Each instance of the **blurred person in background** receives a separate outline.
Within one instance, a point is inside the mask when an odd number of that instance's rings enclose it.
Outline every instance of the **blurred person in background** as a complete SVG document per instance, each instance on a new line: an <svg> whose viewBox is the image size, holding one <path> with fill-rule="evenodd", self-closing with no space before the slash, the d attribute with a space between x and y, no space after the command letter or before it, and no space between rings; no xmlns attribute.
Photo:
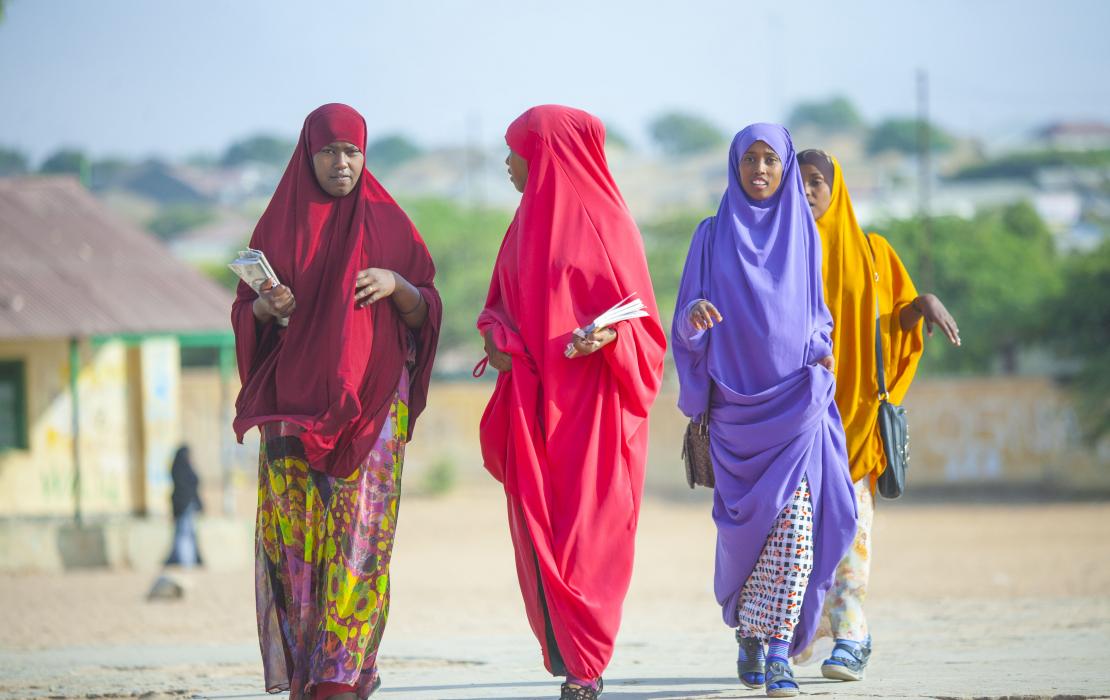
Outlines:
<svg viewBox="0 0 1110 700"><path fill-rule="evenodd" d="M594 700L602 690L602 674L610 662L633 567L634 542L644 482L649 410L661 385L666 339L658 315L641 235L610 173L604 151L605 131L600 119L580 110L547 104L528 110L510 125L506 134L510 180L523 196L497 257L486 304L476 323L485 340L488 363L499 371L496 386L481 421L480 436L485 467L504 485L518 577L530 625L539 642L547 671L564 678L561 700ZM572 332L631 294L639 294L649 314L574 339Z"/></svg>
<svg viewBox="0 0 1110 700"><path fill-rule="evenodd" d="M199 492L199 479L192 465L189 447L182 444L175 453L171 468L171 477L173 485L171 500L175 526L173 543L171 552L165 563L189 568L203 563L197 544L195 521L196 515L204 511Z"/></svg>
<svg viewBox="0 0 1110 700"><path fill-rule="evenodd" d="M265 283L260 294L240 283L232 315L242 387L234 427L239 438L254 426L261 430L256 546L257 618L267 692L288 690L291 698L366 698L381 684L376 658L389 612L390 584L389 566L397 519L405 446L425 405L442 314L432 257L407 216L364 166L367 130L363 116L344 104L327 104L309 114L285 172L249 243L266 254L281 284Z"/></svg>
<svg viewBox="0 0 1110 700"><path fill-rule="evenodd" d="M708 413L710 451L715 479L713 517L718 532L713 589L727 625L734 628L738 645L737 672L745 687L764 687L768 697L791 697L800 694L788 658L809 644L819 620L824 594L856 530L856 514L840 417L834 399L832 320L823 298L819 234L806 201L794 147L786 129L776 124L752 124L736 134L729 148L727 186L716 215L703 221L694 232L678 292L671 341L680 382L679 409L694 421Z"/></svg>
<svg viewBox="0 0 1110 700"><path fill-rule="evenodd" d="M876 482L887 465L878 425L879 397L876 350L876 319L878 315L889 401L901 404L913 379L924 347L920 324L923 318L930 337L937 328L953 345L960 345L958 325L934 294L918 294L909 275L890 243L878 234L865 234L857 221L839 162L821 150L809 149L798 154L806 196L821 236L825 298L834 321L833 344L836 372L836 401L845 429L850 470L859 516L854 542L837 569L835 581L828 593L818 635L834 637L833 654L822 664L823 677L839 680L862 680L873 648L863 607L869 579ZM800 657L809 657L808 649Z"/></svg>

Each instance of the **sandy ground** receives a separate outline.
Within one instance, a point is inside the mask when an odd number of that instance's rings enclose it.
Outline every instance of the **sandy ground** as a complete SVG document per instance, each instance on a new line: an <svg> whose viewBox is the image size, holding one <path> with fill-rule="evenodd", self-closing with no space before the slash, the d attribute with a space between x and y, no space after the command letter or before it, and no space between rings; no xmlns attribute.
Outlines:
<svg viewBox="0 0 1110 700"><path fill-rule="evenodd" d="M877 649L866 682L838 683L821 680L817 665L798 668L805 694L856 697L1110 697L1110 504L981 505L883 505L877 516L875 570L869 607ZM264 697L254 624L252 572L245 569L190 574L186 598L177 602L145 603L151 576L129 572L94 572L0 577L0 698L247 698ZM438 499L409 499L403 503L394 560L392 613L382 650L383 698L555 698L558 684L543 672L539 649L526 624L516 580L501 493L491 488L460 491ZM635 574L604 698L643 699L761 697L740 687L734 676L735 646L710 593L714 536L707 498L697 502L646 501L642 515Z"/></svg>

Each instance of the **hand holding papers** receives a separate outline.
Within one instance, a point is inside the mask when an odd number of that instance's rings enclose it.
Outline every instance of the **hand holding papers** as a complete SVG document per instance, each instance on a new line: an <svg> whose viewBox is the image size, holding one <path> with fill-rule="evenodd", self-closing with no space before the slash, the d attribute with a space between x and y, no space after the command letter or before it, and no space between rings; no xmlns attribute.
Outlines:
<svg viewBox="0 0 1110 700"><path fill-rule="evenodd" d="M269 280L274 288L281 284L276 275L262 251L248 248L239 252L237 258L231 262L228 266L237 276L257 293L261 293L261 288ZM283 326L288 326L288 317L277 318L278 323Z"/></svg>
<svg viewBox="0 0 1110 700"><path fill-rule="evenodd" d="M611 308L600 315L591 323L584 328L578 328L573 331L574 337L581 340L587 338L590 334L616 324L621 321L649 316L644 304L633 292ZM566 358L572 358L580 354L572 341L567 346L565 353Z"/></svg>

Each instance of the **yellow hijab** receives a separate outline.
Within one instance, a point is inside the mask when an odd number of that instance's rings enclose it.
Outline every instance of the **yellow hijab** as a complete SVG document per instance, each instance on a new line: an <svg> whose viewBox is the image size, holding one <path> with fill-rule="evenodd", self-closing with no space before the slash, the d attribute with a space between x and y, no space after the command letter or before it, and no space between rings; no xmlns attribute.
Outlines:
<svg viewBox="0 0 1110 700"><path fill-rule="evenodd" d="M877 421L879 402L875 342L877 309L879 315L887 385L892 403L901 403L914 376L923 347L920 323L909 331L903 331L899 319L900 311L918 296L911 279L894 250L884 238L874 234L866 237L857 221L839 163L830 156L833 167L832 196L829 208L816 222L822 239L825 299L834 320L833 343L837 384L835 397L845 428L850 469L853 482L870 475L872 485L886 467Z"/></svg>

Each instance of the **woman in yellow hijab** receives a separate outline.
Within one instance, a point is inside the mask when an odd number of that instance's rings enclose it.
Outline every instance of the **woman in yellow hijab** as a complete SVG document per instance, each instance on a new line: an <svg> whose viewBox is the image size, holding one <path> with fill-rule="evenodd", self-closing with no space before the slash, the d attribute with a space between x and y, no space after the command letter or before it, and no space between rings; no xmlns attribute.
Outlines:
<svg viewBox="0 0 1110 700"><path fill-rule="evenodd" d="M855 484L859 516L856 540L837 569L835 582L826 597L823 620L818 634L832 635L836 641L832 656L821 665L824 677L839 680L861 680L871 652L871 641L863 611L870 567L870 537L874 511L874 491L877 478L887 466L877 422L879 402L876 349L876 313L879 321L886 382L892 403L901 404L913 379L924 346L920 325L923 317L930 337L937 327L954 345L960 345L958 326L939 299L933 294L918 294L910 277L891 245L879 235L865 234L858 224L838 161L822 151L810 149L798 155L807 199L821 234L826 302L834 320L833 343L836 372L836 401L844 423L851 476Z"/></svg>

